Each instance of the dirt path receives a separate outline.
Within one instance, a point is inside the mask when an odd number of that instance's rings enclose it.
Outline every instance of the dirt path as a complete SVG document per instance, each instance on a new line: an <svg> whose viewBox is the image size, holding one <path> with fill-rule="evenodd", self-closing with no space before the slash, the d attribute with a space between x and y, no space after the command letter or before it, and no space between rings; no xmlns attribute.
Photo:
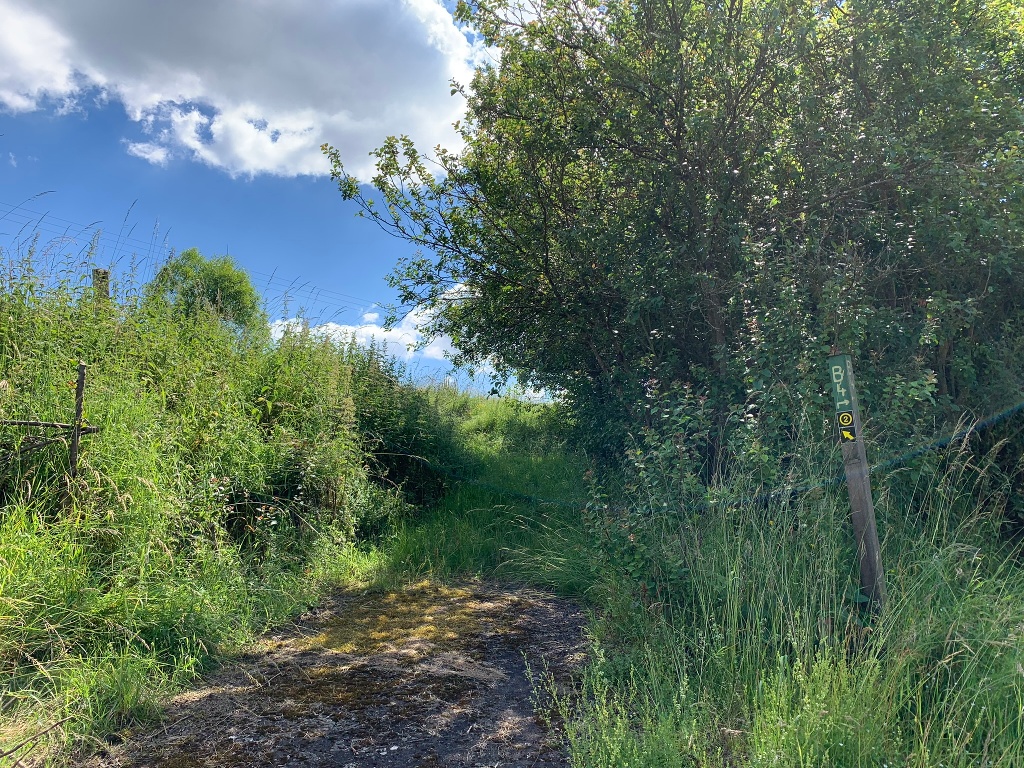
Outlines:
<svg viewBox="0 0 1024 768"><path fill-rule="evenodd" d="M269 636L253 653L208 679L204 686L172 699L159 727L131 735L126 743L81 764L89 768L191 768L195 766L334 766L344 768L435 766L520 768L569 765L557 738L536 714L526 665L537 675L546 668L556 680L567 681L584 659L583 614L575 604L538 592L470 582L450 587L425 582L391 593L340 593L303 617L288 632Z"/></svg>

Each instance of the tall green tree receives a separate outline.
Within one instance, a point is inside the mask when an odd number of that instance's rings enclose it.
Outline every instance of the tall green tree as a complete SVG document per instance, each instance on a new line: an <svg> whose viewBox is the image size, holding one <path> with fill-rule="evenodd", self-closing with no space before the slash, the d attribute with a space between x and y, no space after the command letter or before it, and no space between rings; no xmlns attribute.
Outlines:
<svg viewBox="0 0 1024 768"><path fill-rule="evenodd" d="M867 404L894 401L893 422L911 418L907 403L934 402L947 409L988 404L1012 393L1024 379L1015 332L1023 319L1024 39L1021 0L729 0L565 0L561 2L482 0L460 3L458 14L501 53L465 86L464 150L426 157L406 138L389 138L376 153L378 204L325 144L340 191L380 225L422 247L422 256L400 263L392 278L406 304L431 310L434 331L451 334L465 362L491 361L533 384L560 390L620 434L649 416L646 403L685 383L709 395L722 423L739 408L773 439L787 437L792 410L822 397L820 359L835 345L859 356Z"/></svg>
<svg viewBox="0 0 1024 768"><path fill-rule="evenodd" d="M195 248L184 251L170 259L146 287L145 291L147 299L166 301L184 318L192 317L202 312L212 312L239 331L250 333L262 331L267 323L260 296L246 273L228 256L206 258Z"/></svg>

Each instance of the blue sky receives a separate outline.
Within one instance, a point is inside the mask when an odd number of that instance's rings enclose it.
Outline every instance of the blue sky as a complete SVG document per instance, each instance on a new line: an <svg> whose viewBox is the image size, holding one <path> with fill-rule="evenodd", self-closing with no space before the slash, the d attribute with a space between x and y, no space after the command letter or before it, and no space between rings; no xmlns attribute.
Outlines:
<svg viewBox="0 0 1024 768"><path fill-rule="evenodd" d="M413 319L387 336L377 327L384 314L377 307L396 298L383 278L411 248L356 217L329 179L319 145L326 141L339 148L348 168L364 179L371 169L368 153L388 134L409 133L421 147L459 147L450 124L461 116L463 102L450 94L450 79L465 82L488 53L453 22L446 0L181 0L170 4L127 0L0 0L0 246L10 251L35 230L45 239L65 235L84 245L97 230L101 232L98 260L124 272L135 254L150 268L171 249L197 247L207 255L230 253L265 293L278 316L291 316L298 306L333 329L386 339L404 356L402 341L417 338ZM439 340L409 360L414 367L435 371L447 341ZM282 314L282 297L287 291L291 304Z"/></svg>

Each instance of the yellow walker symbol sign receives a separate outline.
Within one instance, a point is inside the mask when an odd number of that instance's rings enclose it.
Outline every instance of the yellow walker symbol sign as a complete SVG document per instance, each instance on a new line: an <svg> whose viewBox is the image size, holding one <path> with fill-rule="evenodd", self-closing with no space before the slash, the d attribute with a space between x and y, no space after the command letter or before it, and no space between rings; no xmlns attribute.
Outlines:
<svg viewBox="0 0 1024 768"><path fill-rule="evenodd" d="M842 411L837 413L837 421L842 442L852 442L856 440L856 431L854 425L854 415L852 411Z"/></svg>

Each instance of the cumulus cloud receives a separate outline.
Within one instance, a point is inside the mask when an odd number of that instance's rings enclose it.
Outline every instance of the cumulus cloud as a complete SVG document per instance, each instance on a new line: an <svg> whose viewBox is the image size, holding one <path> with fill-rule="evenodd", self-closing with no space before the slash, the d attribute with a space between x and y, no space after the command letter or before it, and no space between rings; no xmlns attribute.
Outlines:
<svg viewBox="0 0 1024 768"><path fill-rule="evenodd" d="M388 354L401 359L409 360L417 356L427 360L442 361L451 358L457 351L448 335L427 336L423 332L431 324L433 310L417 307L403 317L399 324L389 329L379 324L380 313L371 309L361 314L361 325L351 325L328 322L310 327L311 332L340 341L354 340L364 346L375 345L384 349ZM304 329L307 323L297 318L278 320L270 325L273 338L279 338L287 331ZM464 284L457 284L445 291L440 302L459 302L471 297L472 293Z"/></svg>
<svg viewBox="0 0 1024 768"><path fill-rule="evenodd" d="M377 323L380 313L368 312L362 316L363 323L359 325L350 325L331 322L323 323L310 328L311 333L344 343L353 340L365 347L372 345L382 349L390 356L407 361L418 357L429 360L440 361L447 359L455 351L450 338L443 336L426 340L421 329L427 324L427 317L423 312L414 311L406 316L395 328L387 329ZM306 327L302 320L295 318L275 321L271 325L271 334L276 340L289 331L296 332Z"/></svg>
<svg viewBox="0 0 1024 768"><path fill-rule="evenodd" d="M422 330L429 325L430 314L423 310L413 310L395 328L387 329L378 324L380 313L372 311L363 312L359 326L329 322L311 326L300 317L271 322L271 337L277 340L287 333L297 333L307 330L314 335L328 338L340 343L354 342L365 347L374 346L393 358L407 362L442 361L449 360L457 352L450 337L444 335L427 339ZM498 374L490 361L476 365L473 373L454 371L446 375L445 382L469 390L485 394L496 391L500 394L529 402L551 402L555 397L547 390L521 386ZM457 300L470 294L464 286L458 285L447 291L448 299Z"/></svg>
<svg viewBox="0 0 1024 768"><path fill-rule="evenodd" d="M0 0L0 17L4 20L0 27L0 101L10 110L16 112L35 109L40 99L47 96L59 98L67 96L76 90L76 68L72 65L73 41L43 14L33 11L30 6L8 0Z"/></svg>
<svg viewBox="0 0 1024 768"><path fill-rule="evenodd" d="M86 97L118 100L147 140L125 140L129 153L160 165L179 154L235 174L322 174L328 169L318 147L326 140L339 148L350 170L365 176L372 169L367 153L389 134L408 133L422 146L458 146L451 123L462 114L463 101L450 95L449 80L469 81L474 67L490 54L458 27L441 0L185 0L173 3L141 3L129 0L0 0L0 107L17 113L50 106L65 112L77 109Z"/></svg>

